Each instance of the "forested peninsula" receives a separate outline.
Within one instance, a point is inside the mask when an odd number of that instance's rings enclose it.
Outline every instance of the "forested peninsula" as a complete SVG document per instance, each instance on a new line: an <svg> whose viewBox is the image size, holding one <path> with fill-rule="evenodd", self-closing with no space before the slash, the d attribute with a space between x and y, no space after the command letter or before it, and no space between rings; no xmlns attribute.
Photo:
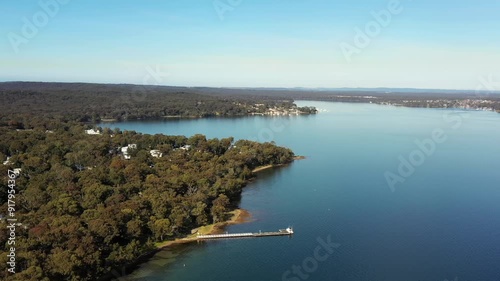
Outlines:
<svg viewBox="0 0 500 281"><path fill-rule="evenodd" d="M203 135L183 136L150 135L116 129L95 129L92 123L106 118L125 120L132 118L155 118L170 114L202 117L213 116L222 113L227 116L249 115L253 113L248 106L257 104L263 108L297 108L290 100L277 101L207 96L188 93L162 93L152 94L141 102L130 102L121 98L129 93L113 92L80 92L65 84L60 90L36 90L36 85L6 89L4 83L0 87L1 108L0 119L0 174L4 175L0 183L0 233L0 280L98 280L114 269L133 262L142 255L155 250L160 242L186 236L194 228L226 220L228 212L236 207L243 187L256 175L251 171L261 166L287 164L293 161L294 153L289 149L270 143L260 143L230 138L208 139ZM6 270L13 247L15 250L15 275ZM11 224L9 218L16 218L14 245L6 227ZM114 98L119 98L119 102L113 104ZM312 113L316 109L306 108Z"/></svg>
<svg viewBox="0 0 500 281"><path fill-rule="evenodd" d="M0 84L0 105L3 115L8 117L1 120L15 120L24 119L24 123L29 122L31 126L36 126L36 120L23 117L36 114L39 120L43 117L92 123L105 121L156 120L168 118L232 117L254 115L291 115L314 114L318 111L313 107L297 107L292 98L282 97L276 97L256 96L251 93L228 95L222 92L212 92L197 88L155 86L120 84L53 83L31 82L6 82Z"/></svg>

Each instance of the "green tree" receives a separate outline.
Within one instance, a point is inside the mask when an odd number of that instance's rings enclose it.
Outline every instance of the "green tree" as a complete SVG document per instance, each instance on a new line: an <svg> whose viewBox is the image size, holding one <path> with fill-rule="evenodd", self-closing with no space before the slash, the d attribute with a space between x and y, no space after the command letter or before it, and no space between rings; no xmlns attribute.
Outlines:
<svg viewBox="0 0 500 281"><path fill-rule="evenodd" d="M154 221L152 230L157 240L162 241L164 240L164 237L173 235L172 234L172 227L169 219L163 218L165 219L159 219Z"/></svg>
<svg viewBox="0 0 500 281"><path fill-rule="evenodd" d="M214 222L219 222L224 220L225 218L225 213L227 212L227 208L229 205L229 199L226 195L222 194L220 194L212 203L211 212L213 219Z"/></svg>

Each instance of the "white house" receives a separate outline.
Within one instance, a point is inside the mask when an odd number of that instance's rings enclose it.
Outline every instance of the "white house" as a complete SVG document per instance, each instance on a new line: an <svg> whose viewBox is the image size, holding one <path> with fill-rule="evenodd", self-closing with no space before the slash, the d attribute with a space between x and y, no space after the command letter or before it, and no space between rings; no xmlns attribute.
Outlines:
<svg viewBox="0 0 500 281"><path fill-rule="evenodd" d="M182 150L189 150L191 147L191 145L185 145L179 148Z"/></svg>
<svg viewBox="0 0 500 281"><path fill-rule="evenodd" d="M152 157L158 158L162 157L162 152L159 150L150 150L150 153Z"/></svg>
<svg viewBox="0 0 500 281"><path fill-rule="evenodd" d="M89 130L85 130L86 134L91 135L98 135L102 134L97 130L91 129Z"/></svg>
<svg viewBox="0 0 500 281"><path fill-rule="evenodd" d="M136 149L137 147L137 145L135 144L129 144L126 146L121 148L121 151L124 157L124 158L128 160L132 158L131 157L128 153L128 149Z"/></svg>

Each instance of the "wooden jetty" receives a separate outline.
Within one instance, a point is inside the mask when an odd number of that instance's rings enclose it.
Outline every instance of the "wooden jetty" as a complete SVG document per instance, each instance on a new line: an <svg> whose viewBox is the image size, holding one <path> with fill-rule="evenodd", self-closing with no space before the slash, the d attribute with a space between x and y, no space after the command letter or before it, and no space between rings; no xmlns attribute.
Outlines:
<svg viewBox="0 0 500 281"><path fill-rule="evenodd" d="M235 238L256 237L281 236L289 236L293 234L293 228L289 227L285 229L280 229L279 231L275 232L269 232L247 233L227 233L223 234L203 235L198 235L197 238L198 240L219 239Z"/></svg>

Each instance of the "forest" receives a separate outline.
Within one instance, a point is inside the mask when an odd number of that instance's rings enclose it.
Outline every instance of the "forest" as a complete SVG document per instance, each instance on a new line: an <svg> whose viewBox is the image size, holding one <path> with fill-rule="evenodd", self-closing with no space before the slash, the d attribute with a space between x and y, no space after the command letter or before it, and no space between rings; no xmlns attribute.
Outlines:
<svg viewBox="0 0 500 281"><path fill-rule="evenodd" d="M95 127L96 122L107 120L159 119L170 116L189 117L241 116L264 112L270 108L304 110L303 114L315 114L317 109L310 107L298 108L291 99L272 99L247 96L230 97L196 93L193 89L168 87L123 85L12 82L0 84L0 175L0 228L5 230L0 232L0 280L76 280L99 280L115 269L134 262L139 257L157 249L156 243L186 236L193 228L223 221L227 212L235 208L240 199L242 188L256 175L251 171L258 166L287 164L293 162L294 154L290 149L277 146L273 143L260 143L230 138L208 139L204 135L184 136L148 135L130 131ZM13 248L15 248L15 274L8 272L7 268ZM16 220L14 243L9 228L13 212Z"/></svg>
<svg viewBox="0 0 500 281"><path fill-rule="evenodd" d="M291 150L268 143L259 143L243 140L235 141L231 138L217 139L206 139L204 135L185 136L144 135L131 131L103 129L101 135L89 135L85 133L86 125L76 122L61 123L51 130L37 129L21 130L6 126L0 128L0 160L5 164L0 166L0 173L6 175L0 183L1 229L7 229L8 170L21 169L16 179L15 216L20 224L16 228L15 246L8 245L9 231L0 231L0 250L0 280L96 280L113 269L133 261L139 256L155 248L155 242L173 239L190 233L191 229L225 219L223 215L237 203L242 189L254 175L251 170L262 165L291 163L294 155ZM5 269L10 247L16 247L16 274L10 274ZM129 160L124 158L123 147L128 147ZM153 154L150 150L156 150L159 154Z"/></svg>
<svg viewBox="0 0 500 281"><path fill-rule="evenodd" d="M149 86L120 84L51 83L23 82L0 83L0 110L13 116L21 112L30 112L43 115L57 116L85 122L96 122L109 119L118 121L140 119L157 119L169 117L191 117L241 116L262 113L271 108L275 107L286 110L297 109L304 114L317 114L317 109L298 108L293 100L307 100L356 103L369 103L410 107L439 108L457 108L500 112L500 93L492 91L471 91L400 89L377 88L373 89L312 89L298 88L294 89L276 88L216 88L194 87ZM260 103L264 106L254 106Z"/></svg>
<svg viewBox="0 0 500 281"><path fill-rule="evenodd" d="M291 98L277 98L273 99L248 95L221 96L191 88L155 86L104 84L67 83L15 82L0 83L0 110L2 117L1 122L12 121L21 122L35 126L45 124L33 124L43 117L60 120L96 123L102 121L111 120L115 121L157 119L173 117L186 117L191 118L244 116L256 113L263 113L270 108L291 109L298 109ZM303 114L313 114L317 111L304 108ZM35 115L35 119L25 117Z"/></svg>

